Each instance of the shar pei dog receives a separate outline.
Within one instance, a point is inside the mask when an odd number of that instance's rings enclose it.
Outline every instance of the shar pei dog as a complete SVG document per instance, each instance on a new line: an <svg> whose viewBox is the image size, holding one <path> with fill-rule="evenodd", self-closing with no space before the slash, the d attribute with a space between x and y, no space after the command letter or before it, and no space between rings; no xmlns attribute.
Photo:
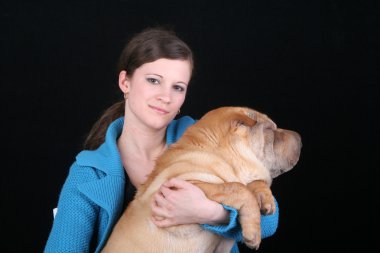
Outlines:
<svg viewBox="0 0 380 253"><path fill-rule="evenodd" d="M275 203L270 187L273 178L293 168L299 160L301 148L301 138L299 134L293 131L278 128L274 122L266 115L252 109L244 107L221 107L207 113L193 125L187 128L180 140L172 145L157 159L155 168L148 178L146 183L139 188L134 199L125 210L115 226L102 252L117 253L127 252L132 253L184 253L195 252L200 253L223 252L223 241L227 239L201 228L199 224L178 225L167 228L157 228L151 220L151 204L153 196L163 183L174 177L189 181L202 189L208 198L215 201L232 207L238 210L240 223L245 244L251 248L257 248L261 241L260 214L272 214L275 210Z"/></svg>

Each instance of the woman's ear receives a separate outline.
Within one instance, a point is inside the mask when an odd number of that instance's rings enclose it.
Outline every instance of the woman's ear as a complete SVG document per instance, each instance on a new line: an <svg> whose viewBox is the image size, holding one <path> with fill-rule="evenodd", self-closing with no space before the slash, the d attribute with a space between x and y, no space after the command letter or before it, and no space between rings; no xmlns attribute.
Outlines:
<svg viewBox="0 0 380 253"><path fill-rule="evenodd" d="M127 72L124 70L119 73L119 87L124 94L129 92L129 87L130 83L129 79L127 75Z"/></svg>

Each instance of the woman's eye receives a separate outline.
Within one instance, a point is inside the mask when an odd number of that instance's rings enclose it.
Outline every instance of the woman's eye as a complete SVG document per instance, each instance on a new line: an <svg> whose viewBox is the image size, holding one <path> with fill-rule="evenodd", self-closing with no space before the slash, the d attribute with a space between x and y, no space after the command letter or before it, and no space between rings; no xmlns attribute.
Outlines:
<svg viewBox="0 0 380 253"><path fill-rule="evenodd" d="M147 81L150 83L155 84L159 84L160 83L158 79L152 78L147 78Z"/></svg>
<svg viewBox="0 0 380 253"><path fill-rule="evenodd" d="M178 85L175 85L174 88L174 90L181 92L185 91L185 90L182 86Z"/></svg>

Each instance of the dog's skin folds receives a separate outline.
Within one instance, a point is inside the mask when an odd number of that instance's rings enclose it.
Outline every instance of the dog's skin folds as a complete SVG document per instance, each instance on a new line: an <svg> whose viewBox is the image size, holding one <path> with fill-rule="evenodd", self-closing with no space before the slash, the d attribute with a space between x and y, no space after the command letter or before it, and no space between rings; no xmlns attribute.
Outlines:
<svg viewBox="0 0 380 253"><path fill-rule="evenodd" d="M212 252L225 253L229 252L234 242L201 228L200 224L181 225L164 228L157 228L152 221L150 206L153 196L162 184L172 178L178 178L189 181L202 189L208 198L225 205L230 206L238 210L240 223L245 244L251 248L257 249L261 241L260 214L266 215L275 212L275 202L270 188L273 178L292 169L298 162L302 145L300 135L293 131L277 128L276 124L266 115L246 107L222 107L209 112L193 125L188 128L178 142L170 146L158 159L155 167L145 184L139 188L134 200L130 203L115 226L102 252L107 253L121 253L125 252L142 253L208 253Z"/></svg>

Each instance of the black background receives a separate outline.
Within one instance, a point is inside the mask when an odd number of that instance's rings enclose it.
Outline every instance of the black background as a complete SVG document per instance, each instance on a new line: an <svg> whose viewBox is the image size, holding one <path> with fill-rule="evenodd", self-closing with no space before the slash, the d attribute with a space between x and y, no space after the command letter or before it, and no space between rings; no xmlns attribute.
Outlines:
<svg viewBox="0 0 380 253"><path fill-rule="evenodd" d="M42 252L52 224L52 210L56 205L59 192L75 155L80 151L84 136L103 110L122 97L117 85L116 63L126 39L147 26L170 25L192 48L195 55L195 71L187 99L180 113L198 118L209 110L225 105L248 106L268 114L280 127L298 131L304 140L300 162L293 170L275 179L272 188L280 207L280 223L276 234L262 242L259 252L365 252L378 246L375 241L378 219L377 197L379 142L377 119L379 104L379 25L379 1L290 1L276 0L256 1L252 0L218 1L44 1L10 0L0 2L1 32L1 131L2 137L1 208L2 252ZM251 252L242 245L241 252Z"/></svg>

